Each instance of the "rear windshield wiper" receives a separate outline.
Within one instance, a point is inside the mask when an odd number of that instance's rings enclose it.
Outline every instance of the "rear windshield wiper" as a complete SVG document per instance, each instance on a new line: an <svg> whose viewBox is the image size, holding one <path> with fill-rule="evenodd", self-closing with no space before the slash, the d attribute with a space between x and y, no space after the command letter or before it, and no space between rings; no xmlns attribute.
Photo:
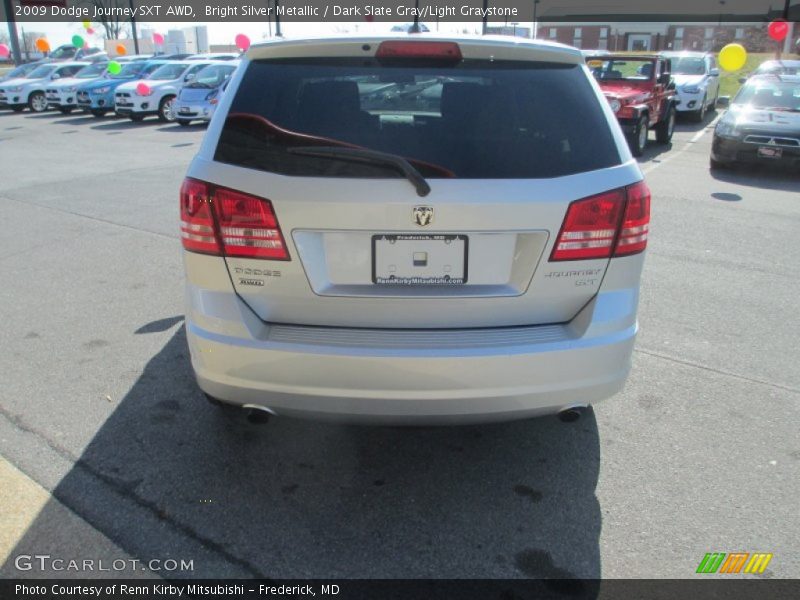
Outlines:
<svg viewBox="0 0 800 600"><path fill-rule="evenodd" d="M401 156L373 150L330 146L304 146L300 147L291 147L286 150L290 153L298 155L345 160L346 161L389 166L402 173L416 189L418 195L422 197L427 196L431 190L429 185L421 173L406 159Z"/></svg>

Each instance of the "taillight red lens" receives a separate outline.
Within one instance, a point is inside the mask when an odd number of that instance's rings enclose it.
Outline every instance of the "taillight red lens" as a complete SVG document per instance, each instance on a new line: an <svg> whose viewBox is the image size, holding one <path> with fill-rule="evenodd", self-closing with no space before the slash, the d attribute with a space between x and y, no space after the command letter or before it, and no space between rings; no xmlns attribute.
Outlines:
<svg viewBox="0 0 800 600"><path fill-rule="evenodd" d="M238 191L214 186L205 182L187 178L181 187L181 229L184 248L191 251L224 256L262 259L289 260L286 244L270 201Z"/></svg>
<svg viewBox="0 0 800 600"><path fill-rule="evenodd" d="M635 254L642 251L646 248L649 230L650 212L650 191L645 183L642 181L627 188L627 200L626 209L616 249L614 256L621 256Z"/></svg>
<svg viewBox="0 0 800 600"><path fill-rule="evenodd" d="M376 58L380 59L385 58L417 58L459 61L463 59L460 48L458 44L454 42L420 41L398 41L385 41L380 44L376 52Z"/></svg>
<svg viewBox="0 0 800 600"><path fill-rule="evenodd" d="M635 254L644 250L647 243L650 207L650 193L645 183L641 181L636 184L572 202L569 207L551 255L550 261L585 260L598 259Z"/></svg>

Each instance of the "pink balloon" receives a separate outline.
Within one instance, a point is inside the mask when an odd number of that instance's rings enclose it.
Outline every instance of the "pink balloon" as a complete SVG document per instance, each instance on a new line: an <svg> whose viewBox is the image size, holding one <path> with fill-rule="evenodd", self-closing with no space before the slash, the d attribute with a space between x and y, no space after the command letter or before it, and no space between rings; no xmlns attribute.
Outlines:
<svg viewBox="0 0 800 600"><path fill-rule="evenodd" d="M147 84L143 82L139 82L136 87L136 90L138 94L143 96L147 96L151 94L151 89Z"/></svg>
<svg viewBox="0 0 800 600"><path fill-rule="evenodd" d="M89 45L88 42L84 42L83 47L83 49L89 49Z"/></svg>
<svg viewBox="0 0 800 600"><path fill-rule="evenodd" d="M91 35L95 33L95 31L92 27L86 29L87 33Z"/></svg>
<svg viewBox="0 0 800 600"><path fill-rule="evenodd" d="M240 50L245 51L250 47L250 40L247 35L242 34L238 34L235 38L235 44Z"/></svg>
<svg viewBox="0 0 800 600"><path fill-rule="evenodd" d="M162 45L164 42L164 36L160 33L154 33L152 37L153 41L154 44L158 45Z"/></svg>
<svg viewBox="0 0 800 600"><path fill-rule="evenodd" d="M10 50L8 46L4 44L0 44L0 57L7 58L10 54Z"/></svg>

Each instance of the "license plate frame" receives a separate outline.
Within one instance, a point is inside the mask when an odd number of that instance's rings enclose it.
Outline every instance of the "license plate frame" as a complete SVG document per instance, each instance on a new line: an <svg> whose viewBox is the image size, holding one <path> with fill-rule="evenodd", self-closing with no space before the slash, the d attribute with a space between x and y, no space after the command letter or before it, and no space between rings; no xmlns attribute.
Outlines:
<svg viewBox="0 0 800 600"><path fill-rule="evenodd" d="M777 160L782 158L782 148L778 147L768 146L760 146L757 150L757 157L772 160Z"/></svg>
<svg viewBox="0 0 800 600"><path fill-rule="evenodd" d="M440 286L458 286L466 284L468 280L469 238L464 234L374 234L371 240L372 283L376 285L395 285L401 287ZM387 249L389 244L395 244L399 242L408 249L407 251L393 250L394 254L406 252L407 264L401 270L391 274L388 269L393 265L378 264L385 261L387 252L379 252ZM429 255L436 255L432 262L442 263L441 273L437 267L433 267L436 274L431 276L430 267L413 274L412 269L421 269L428 266ZM455 256L461 257L460 271L457 264L454 266L448 263L455 263ZM420 253L425 255L424 264L416 258ZM454 241L458 244L449 249L444 247ZM463 245L463 252L459 251L459 245ZM379 262L379 254L384 254L380 258L385 259ZM382 243L387 245L381 249ZM451 267L448 272L445 267Z"/></svg>

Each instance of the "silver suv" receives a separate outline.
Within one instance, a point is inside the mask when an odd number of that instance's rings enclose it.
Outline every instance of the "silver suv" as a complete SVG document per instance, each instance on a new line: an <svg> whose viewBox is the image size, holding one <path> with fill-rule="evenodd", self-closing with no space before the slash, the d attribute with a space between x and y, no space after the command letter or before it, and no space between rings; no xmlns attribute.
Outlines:
<svg viewBox="0 0 800 600"><path fill-rule="evenodd" d="M577 50L547 42L397 35L392 36L270 42L251 47L233 77L180 191L181 232L185 258L187 338L197 382L212 402L243 406L255 412L373 422L448 423L515 419L549 413L578 416L578 409L616 393L627 378L636 331L640 276L648 234L650 195L614 116Z"/></svg>

